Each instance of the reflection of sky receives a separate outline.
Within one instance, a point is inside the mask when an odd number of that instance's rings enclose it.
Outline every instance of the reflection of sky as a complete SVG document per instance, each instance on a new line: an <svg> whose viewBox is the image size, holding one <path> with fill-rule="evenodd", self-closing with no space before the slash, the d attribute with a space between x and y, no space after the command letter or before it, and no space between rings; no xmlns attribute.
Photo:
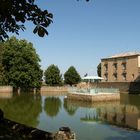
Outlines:
<svg viewBox="0 0 140 140"><path fill-rule="evenodd" d="M39 123L38 128L48 131L49 131L53 132L58 131L59 128L63 126L67 126L71 128L76 134L77 138L77 140L105 140L125 140L123 139L132 140L134 139L138 140L140 136L140 132L128 131L125 129L119 128L115 126L109 125L102 123L95 122L93 123L87 123L80 120L80 118L85 117L86 114L95 115L96 117L96 109L94 108L78 107L77 110L73 116L68 115L68 114L64 108L63 105L63 98L61 97L62 106L59 112L56 116L52 118L46 114L44 110L43 111L40 115L39 121L40 119L40 125ZM43 101L44 104L45 97L44 95L42 99Z"/></svg>

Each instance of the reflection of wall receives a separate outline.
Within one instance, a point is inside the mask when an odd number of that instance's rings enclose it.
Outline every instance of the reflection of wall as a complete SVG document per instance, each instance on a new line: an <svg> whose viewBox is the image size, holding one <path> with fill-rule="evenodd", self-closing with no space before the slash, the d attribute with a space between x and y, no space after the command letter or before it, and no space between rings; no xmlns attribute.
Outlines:
<svg viewBox="0 0 140 140"><path fill-rule="evenodd" d="M82 117L79 119L82 121L90 122L93 121L101 121L106 122L117 125L117 126L128 127L134 129L140 130L140 108L137 107L133 105L127 105L119 104L119 102L101 103L97 103L89 104L91 103L86 103L82 105L82 102L78 102L77 105L76 104L76 102L72 101L73 102L69 101L68 100L68 104L71 105L71 104L77 106L78 108L78 106L90 108L91 109L87 109L86 114Z"/></svg>
<svg viewBox="0 0 140 140"><path fill-rule="evenodd" d="M137 127L138 125L138 120L140 116L140 112L137 108L136 106L126 105L128 106L121 105L123 106L113 107L112 106L112 111L107 108L106 107L106 111L105 113L103 109L99 109L101 110L101 115L98 117L102 120L105 121L119 125L126 127L128 126L128 127L136 129L139 127Z"/></svg>
<svg viewBox="0 0 140 140"><path fill-rule="evenodd" d="M13 94L14 93L9 92L1 93L0 91L0 98L12 98Z"/></svg>
<svg viewBox="0 0 140 140"><path fill-rule="evenodd" d="M64 102L67 102L67 105L70 106L74 106L78 108L78 107L93 108L101 108L106 106L108 107L111 106L109 107L116 106L117 106L121 103L118 101L114 102L116 101L110 102L85 102L78 100L74 101L76 100L69 100L67 97L66 99L65 97Z"/></svg>

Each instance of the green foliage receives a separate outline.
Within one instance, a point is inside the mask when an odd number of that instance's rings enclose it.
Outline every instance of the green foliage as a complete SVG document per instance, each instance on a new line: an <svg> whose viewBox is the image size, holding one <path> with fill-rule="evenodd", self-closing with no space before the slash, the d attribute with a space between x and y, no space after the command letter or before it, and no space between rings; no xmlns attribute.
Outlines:
<svg viewBox="0 0 140 140"><path fill-rule="evenodd" d="M62 84L62 74L61 76L60 71L58 67L59 66L56 66L53 64L49 66L45 71L44 75L45 77L45 81L47 85L52 86L61 86Z"/></svg>
<svg viewBox="0 0 140 140"><path fill-rule="evenodd" d="M101 76L101 63L99 63L99 65L97 67L97 73L100 78Z"/></svg>
<svg viewBox="0 0 140 140"><path fill-rule="evenodd" d="M48 26L52 23L53 14L48 12L47 10L43 10L35 4L35 0L1 0L0 3L0 41L4 41L7 37L8 39L8 32L19 34L19 30L23 30L24 31L26 29L24 24L28 21L32 22L35 26L33 33L36 34L36 33L41 37L45 36L43 35L48 35L48 31L47 30ZM85 0L88 1L90 0ZM76 0L78 1L80 0Z"/></svg>
<svg viewBox="0 0 140 140"><path fill-rule="evenodd" d="M2 44L0 41L0 85L2 85L6 83L6 80L4 68L2 64L3 53L4 51L3 52L4 48L3 42Z"/></svg>
<svg viewBox="0 0 140 140"><path fill-rule="evenodd" d="M2 64L4 68L6 80L7 80L7 83L4 84L10 85L16 88L20 87L25 89L28 88L35 88L33 87L39 88L41 85L42 73L42 69L41 71L39 63L40 61L39 56L37 55L35 50L33 47L33 45L25 40L19 40L14 37L12 37L4 43L3 42L4 48L4 50L2 60Z"/></svg>
<svg viewBox="0 0 140 140"><path fill-rule="evenodd" d="M42 10L33 2L36 0L1 0L0 3L0 41L2 41L6 38L8 38L8 36L7 32L9 32L19 34L19 30L23 30L24 32L25 28L24 23L28 21L32 22L35 26L33 33L37 33L40 37L43 37L45 34L48 35L48 33L46 29L50 24L52 21L53 15L46 10Z"/></svg>
<svg viewBox="0 0 140 140"><path fill-rule="evenodd" d="M65 73L64 75L65 81L65 83L70 85L73 86L71 85L76 84L80 82L81 80L81 78L79 74L76 70L75 67L71 66Z"/></svg>

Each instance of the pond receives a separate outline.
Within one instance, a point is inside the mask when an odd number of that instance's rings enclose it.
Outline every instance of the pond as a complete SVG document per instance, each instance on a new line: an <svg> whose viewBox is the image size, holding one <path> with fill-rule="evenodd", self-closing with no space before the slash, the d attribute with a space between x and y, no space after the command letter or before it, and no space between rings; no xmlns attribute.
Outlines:
<svg viewBox="0 0 140 140"><path fill-rule="evenodd" d="M47 93L42 95L36 94L37 95L25 93L20 95L12 94L5 94L0 93L0 107L4 112L6 118L31 126L47 131L54 132L58 131L59 128L63 126L67 126L71 128L76 134L77 140L136 140L140 140L140 132L136 130L140 128L140 95L130 95L122 94L120 102L116 102L96 103L91 104L86 102L69 101L66 97L65 99L66 94L56 93Z"/></svg>

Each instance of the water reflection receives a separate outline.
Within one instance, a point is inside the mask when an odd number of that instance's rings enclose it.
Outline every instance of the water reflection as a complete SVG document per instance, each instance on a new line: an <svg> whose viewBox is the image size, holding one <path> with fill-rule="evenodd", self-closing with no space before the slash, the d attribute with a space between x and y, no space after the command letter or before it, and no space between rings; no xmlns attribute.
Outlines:
<svg viewBox="0 0 140 140"><path fill-rule="evenodd" d="M18 122L35 127L38 125L39 121L38 122L38 117L41 111L42 111L41 102L41 96L38 94L30 94L22 93L18 96L14 94L15 95L11 98L0 98L0 108L4 111L5 117Z"/></svg>
<svg viewBox="0 0 140 140"><path fill-rule="evenodd" d="M90 103L78 101L73 101L66 99L68 101L64 101L66 102L68 107L72 107L71 106L74 108L82 107L87 108L87 109L84 115L80 117L80 120L84 122L96 122L101 121L99 122L104 122L112 124L119 126L124 127L135 129L140 129L140 110L139 106L137 106L129 104L123 104L122 101L120 105L120 102L114 102Z"/></svg>
<svg viewBox="0 0 140 140"><path fill-rule="evenodd" d="M4 92L6 93L0 93L0 98L12 98L13 94L14 93L8 92Z"/></svg>
<svg viewBox="0 0 140 140"><path fill-rule="evenodd" d="M45 101L44 108L45 111L48 116L53 117L57 116L58 112L59 113L61 106L61 101L59 97L46 97Z"/></svg>
<svg viewBox="0 0 140 140"><path fill-rule="evenodd" d="M73 105L69 103L69 99L68 101L65 97L64 100L64 104L63 105L66 112L71 116L73 116L76 112L78 108L77 106L73 106Z"/></svg>
<svg viewBox="0 0 140 140"><path fill-rule="evenodd" d="M55 132L62 126L69 126L76 134L77 140L91 140L95 139L102 140L104 139L109 140L115 139L119 140L133 138L139 140L138 137L140 137L140 133L133 131L129 131L125 129L121 129L113 126L129 127L135 129L140 129L140 96L123 95L120 102L112 102L92 103L77 101L72 101L57 94L51 93L48 96L48 93L43 94L43 96L36 94L27 94L13 95L12 97L5 95L6 99L2 94L2 98L0 100L0 106L4 111L7 118L14 120L18 122L32 126L46 131ZM114 125L107 125L112 124Z"/></svg>

